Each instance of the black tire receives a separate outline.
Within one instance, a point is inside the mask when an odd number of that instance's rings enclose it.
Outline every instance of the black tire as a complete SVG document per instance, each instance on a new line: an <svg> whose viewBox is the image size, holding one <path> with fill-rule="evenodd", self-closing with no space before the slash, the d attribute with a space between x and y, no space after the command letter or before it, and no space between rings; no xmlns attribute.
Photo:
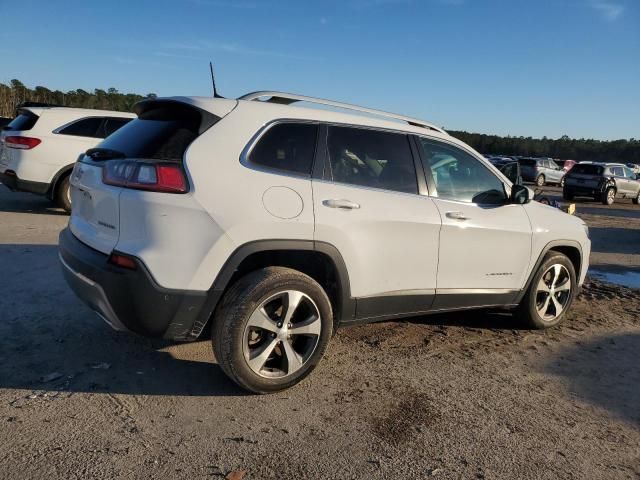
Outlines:
<svg viewBox="0 0 640 480"><path fill-rule="evenodd" d="M535 184L539 187L541 187L545 185L546 181L545 176L542 174L540 174L536 179Z"/></svg>
<svg viewBox="0 0 640 480"><path fill-rule="evenodd" d="M565 188L563 190L563 198L568 201L572 201L574 198L574 194L572 191Z"/></svg>
<svg viewBox="0 0 640 480"><path fill-rule="evenodd" d="M55 195L55 201L58 206L63 209L66 213L70 214L72 206L71 207L70 190L70 175L66 175L61 179L60 179L56 188Z"/></svg>
<svg viewBox="0 0 640 480"><path fill-rule="evenodd" d="M224 294L220 305L215 312L212 328L212 343L215 356L222 370L241 387L252 392L262 394L280 391L293 386L309 375L322 358L333 332L333 315L331 303L324 289L312 278L298 271L282 267L269 267L252 272L241 278ZM299 369L290 374L274 378L261 375L253 370L245 356L245 348L246 334L250 317L263 303L280 292L293 290L310 297L320 316L321 328L313 351ZM285 350L281 340L276 340L281 351Z"/></svg>
<svg viewBox="0 0 640 480"><path fill-rule="evenodd" d="M639 191L636 197L632 199L632 203L636 205L640 204L640 191Z"/></svg>
<svg viewBox="0 0 640 480"><path fill-rule="evenodd" d="M556 326L564 320L576 294L577 289L576 274L573 264L567 256L559 252L552 251L547 253L542 263L533 277L526 293L515 313L519 320L530 328L537 329L544 329ZM565 268L571 283L568 298L561 313L553 319L545 319L538 313L538 286L543 276L547 273L549 269L558 264Z"/></svg>
<svg viewBox="0 0 640 480"><path fill-rule="evenodd" d="M603 193L601 199L602 204L607 205L612 205L615 201L615 188L613 187L607 187Z"/></svg>

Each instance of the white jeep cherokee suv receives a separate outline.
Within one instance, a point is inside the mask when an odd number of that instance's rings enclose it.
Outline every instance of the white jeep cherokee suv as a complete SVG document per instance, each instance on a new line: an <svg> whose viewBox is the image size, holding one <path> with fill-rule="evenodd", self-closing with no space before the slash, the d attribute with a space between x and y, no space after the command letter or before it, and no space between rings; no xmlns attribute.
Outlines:
<svg viewBox="0 0 640 480"><path fill-rule="evenodd" d="M68 177L79 154L94 146L135 117L133 113L78 108L56 107L26 107L18 110L18 114L0 133L0 181L12 190L29 192L47 196L68 212L71 208Z"/></svg>
<svg viewBox="0 0 640 480"><path fill-rule="evenodd" d="M530 200L527 188L513 184L477 152L433 125L407 117L324 100L274 92L256 92L235 100L181 97L144 101L135 106L138 117L78 160L71 177L73 208L68 227L60 234L60 261L71 289L114 328L149 336L194 341L210 323L214 352L221 367L239 385L254 392L272 392L292 386L308 375L320 360L336 327L435 312L488 307L510 308L533 328L547 328L562 321L587 273L590 245L587 228L580 219ZM288 106L296 101L331 106L333 110Z"/></svg>

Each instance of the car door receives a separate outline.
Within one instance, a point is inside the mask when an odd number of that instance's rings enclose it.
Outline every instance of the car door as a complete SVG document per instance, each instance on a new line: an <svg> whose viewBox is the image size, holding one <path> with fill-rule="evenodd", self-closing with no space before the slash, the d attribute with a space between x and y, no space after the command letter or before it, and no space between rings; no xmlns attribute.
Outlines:
<svg viewBox="0 0 640 480"><path fill-rule="evenodd" d="M616 186L616 196L620 197L625 196L629 193L629 187L626 177L625 179L624 171L623 167L619 166L610 167L615 180Z"/></svg>
<svg viewBox="0 0 640 480"><path fill-rule="evenodd" d="M564 174L564 172L560 166L551 160L546 160L545 162L547 165L549 173L549 180L554 183L560 183L561 179Z"/></svg>
<svg viewBox="0 0 640 480"><path fill-rule="evenodd" d="M503 181L487 164L467 151L450 143L421 136L418 141L429 186L429 192L441 216L440 244L436 299L434 308L448 308L508 303L524 283L530 261L532 232L530 222L523 206L509 203Z"/></svg>
<svg viewBox="0 0 640 480"><path fill-rule="evenodd" d="M624 167L625 178L628 186L628 195L633 198L635 198L640 190L640 182L638 182L636 173L630 168Z"/></svg>
<svg viewBox="0 0 640 480"><path fill-rule="evenodd" d="M325 159L323 178L314 179L312 183L315 219L315 241L328 243L336 247L344 259L348 272L352 297L357 298L357 318L369 318L425 311L430 308L435 294L438 263L438 245L441 222L438 210L430 197L419 192L417 169L421 169L409 136L402 133L337 125L327 125L320 136L318 157Z"/></svg>

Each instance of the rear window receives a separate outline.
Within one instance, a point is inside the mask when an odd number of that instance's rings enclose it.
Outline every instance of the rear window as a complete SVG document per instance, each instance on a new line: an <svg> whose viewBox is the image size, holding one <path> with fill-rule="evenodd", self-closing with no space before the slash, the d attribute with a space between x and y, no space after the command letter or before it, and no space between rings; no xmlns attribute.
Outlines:
<svg viewBox="0 0 640 480"><path fill-rule="evenodd" d="M533 159L519 159L518 162L519 162L521 166L535 167L537 163L537 160Z"/></svg>
<svg viewBox="0 0 640 480"><path fill-rule="evenodd" d="M585 164L577 164L573 166L570 172L573 174L600 175L602 175L604 169L601 165Z"/></svg>
<svg viewBox="0 0 640 480"><path fill-rule="evenodd" d="M133 119L99 144L96 148L112 150L123 153L124 157L178 161L182 159L187 147L207 128L214 124L219 118L209 113L204 113L193 107L175 102L155 102L150 105L144 107L137 119Z"/></svg>
<svg viewBox="0 0 640 480"><path fill-rule="evenodd" d="M4 130L19 131L26 131L32 129L35 125L38 120L38 116L28 111L23 111L18 114L9 124L4 127Z"/></svg>

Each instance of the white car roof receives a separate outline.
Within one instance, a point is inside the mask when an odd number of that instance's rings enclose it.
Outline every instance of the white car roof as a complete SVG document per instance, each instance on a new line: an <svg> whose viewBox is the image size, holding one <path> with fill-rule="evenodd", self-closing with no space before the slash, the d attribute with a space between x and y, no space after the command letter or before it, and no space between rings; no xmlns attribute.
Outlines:
<svg viewBox="0 0 640 480"><path fill-rule="evenodd" d="M105 110L83 108L65 107L50 107L23 107L19 109L29 111L39 116L46 112L61 115L68 115L75 118L75 117L106 116L128 118L136 118L135 113L128 112Z"/></svg>
<svg viewBox="0 0 640 480"><path fill-rule="evenodd" d="M469 149L469 146L446 133L443 129L430 123L393 113L380 111L343 103L292 94L285 94L278 92L257 92L243 96L236 100L232 99L205 97L163 97L156 100L171 100L189 104L219 116L223 116L241 105L243 110L255 109L262 116L268 116L274 119L291 119L310 120L358 125L384 129L397 130L420 135L427 135L443 139ZM296 101L305 102L305 106L294 106L284 103L259 100L257 98L272 95L281 98L301 99ZM324 108L307 107L306 103L319 104ZM354 111L358 113L349 113Z"/></svg>

